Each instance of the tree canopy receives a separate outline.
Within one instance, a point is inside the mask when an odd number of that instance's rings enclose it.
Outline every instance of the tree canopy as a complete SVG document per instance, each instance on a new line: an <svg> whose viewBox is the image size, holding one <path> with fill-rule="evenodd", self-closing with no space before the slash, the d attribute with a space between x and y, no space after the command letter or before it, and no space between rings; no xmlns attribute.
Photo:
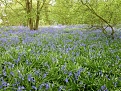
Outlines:
<svg viewBox="0 0 121 91"><path fill-rule="evenodd" d="M0 0L0 7L1 7L0 11L0 15L1 25L20 25L29 26L31 30L37 30L39 25L46 25L61 24L65 25L82 24L86 24L100 26L100 27L105 26L113 27L121 23L121 5L120 7L121 1L119 0Z"/></svg>

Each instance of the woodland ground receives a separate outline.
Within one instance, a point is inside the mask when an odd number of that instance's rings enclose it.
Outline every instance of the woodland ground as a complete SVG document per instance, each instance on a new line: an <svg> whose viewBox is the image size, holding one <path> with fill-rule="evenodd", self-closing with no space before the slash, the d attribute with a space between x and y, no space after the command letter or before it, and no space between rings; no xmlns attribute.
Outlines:
<svg viewBox="0 0 121 91"><path fill-rule="evenodd" d="M99 30L89 30L83 27L86 25L68 26L64 26L60 25L58 26L54 26L42 27L37 31L31 31L26 27L18 26L20 27L4 27L0 28L0 91L43 91L121 91L121 33L120 29L116 29L113 41L109 35L105 35ZM110 35L110 30L108 32Z"/></svg>

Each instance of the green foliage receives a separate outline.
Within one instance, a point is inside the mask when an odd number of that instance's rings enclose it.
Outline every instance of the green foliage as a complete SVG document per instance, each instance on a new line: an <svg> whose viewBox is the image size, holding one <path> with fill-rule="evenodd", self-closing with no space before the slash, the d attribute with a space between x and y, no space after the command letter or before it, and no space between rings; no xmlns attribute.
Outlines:
<svg viewBox="0 0 121 91"><path fill-rule="evenodd" d="M48 0L47 0L44 5L42 9L41 8L39 16L40 18L40 25L44 25L59 24L69 25L78 24L86 24L94 25L96 24L101 25L105 25L107 24L103 21L98 18L100 17L97 17L84 5L79 1L77 0L56 0L56 1L52 3L52 1ZM26 10L26 6L25 1L20 2L19 0L12 1L14 2L12 3L8 3L2 2L6 6L2 7L1 11L1 19L3 19L3 25L27 25L27 19L31 17L34 21L36 19L37 9L36 3L37 2L33 1L33 7L30 15L26 13L25 8ZM109 23L113 26L117 26L116 25L121 23L121 5L120 7L121 1L119 0L109 0L105 1L101 0L90 0L90 2L85 2L85 4L90 5L90 7L94 9L95 12ZM3 16L2 13L5 13L6 15L7 16ZM40 3L42 7L42 2L40 2Z"/></svg>
<svg viewBox="0 0 121 91"><path fill-rule="evenodd" d="M1 32L0 41L1 46L0 47L0 79L2 80L0 83L1 88L0 89L1 90L5 89L7 91L14 91L22 89L21 86L25 87L23 89L28 91L29 90L48 91L56 91L60 89L62 89L66 91L68 90L75 91L94 91L107 89L110 91L115 91L120 89L121 87L121 75L120 71L121 65L121 52L120 47L121 49L120 41L121 43L120 36L121 36L120 32L117 32L117 36L114 41L112 39L105 36L101 33L96 31L83 31L77 30L79 31L71 30L57 30L53 32L52 33L52 29L48 29L48 31L35 31L19 30L13 31L13 30ZM5 86L5 81L9 85Z"/></svg>

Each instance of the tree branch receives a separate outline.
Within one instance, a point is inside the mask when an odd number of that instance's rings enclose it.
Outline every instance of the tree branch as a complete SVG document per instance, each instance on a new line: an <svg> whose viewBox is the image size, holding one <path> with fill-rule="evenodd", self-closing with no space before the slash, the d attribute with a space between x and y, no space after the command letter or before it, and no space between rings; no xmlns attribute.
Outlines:
<svg viewBox="0 0 121 91"><path fill-rule="evenodd" d="M112 31L111 36L112 34L112 38L115 38L113 37L114 31L114 30L112 26L112 25L109 24L108 21L107 21L102 17L96 13L94 9L91 7L90 3L85 2L87 3L85 3L81 0L81 3L87 7L91 12L92 13L95 15L104 22L110 27Z"/></svg>

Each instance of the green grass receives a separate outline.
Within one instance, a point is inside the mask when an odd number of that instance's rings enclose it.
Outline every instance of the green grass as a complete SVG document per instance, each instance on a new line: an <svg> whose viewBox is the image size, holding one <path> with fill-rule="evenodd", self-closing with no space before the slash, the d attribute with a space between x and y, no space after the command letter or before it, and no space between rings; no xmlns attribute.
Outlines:
<svg viewBox="0 0 121 91"><path fill-rule="evenodd" d="M4 90L7 91L63 91L120 91L121 89L121 47L120 42L121 44L121 39L117 37L113 40L112 39L107 37L103 34L99 32L84 32L80 34L83 31L77 30L79 31L72 30L65 32L65 30L61 30L54 33L48 32L42 33L41 31L35 32L34 31L29 33L30 32L22 31L21 33L17 31L10 33L6 32L2 32L0 38L0 52L1 50L0 57L0 80L1 78L0 85L0 91ZM7 33L9 36L5 35ZM6 39L6 41L3 40Z"/></svg>

